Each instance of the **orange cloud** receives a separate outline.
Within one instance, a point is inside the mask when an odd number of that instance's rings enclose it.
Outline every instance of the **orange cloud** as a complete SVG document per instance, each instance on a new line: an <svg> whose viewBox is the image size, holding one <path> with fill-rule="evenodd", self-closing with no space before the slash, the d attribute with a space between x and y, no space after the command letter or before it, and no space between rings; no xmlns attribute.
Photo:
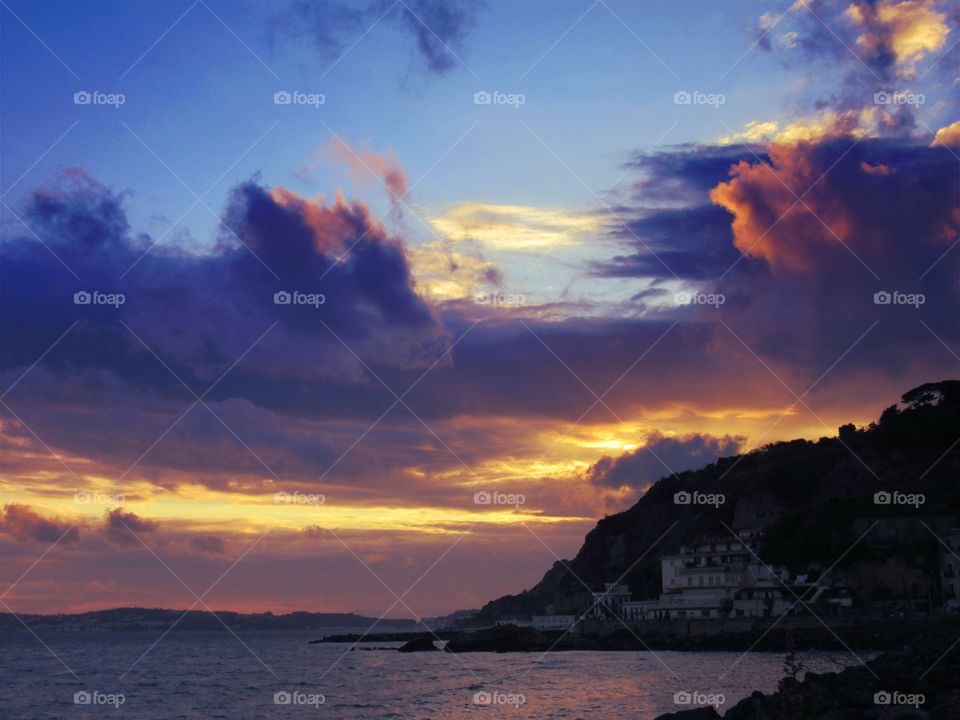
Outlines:
<svg viewBox="0 0 960 720"><path fill-rule="evenodd" d="M960 146L960 120L955 122L938 130L931 145L933 147L948 147L955 148Z"/></svg>
<svg viewBox="0 0 960 720"><path fill-rule="evenodd" d="M354 179L377 180L383 183L395 205L404 199L408 191L408 182L406 174L392 153L380 153L373 151L367 142L354 146L342 139L334 137L319 149L313 160L305 166L308 172L324 159L328 159L347 168Z"/></svg>

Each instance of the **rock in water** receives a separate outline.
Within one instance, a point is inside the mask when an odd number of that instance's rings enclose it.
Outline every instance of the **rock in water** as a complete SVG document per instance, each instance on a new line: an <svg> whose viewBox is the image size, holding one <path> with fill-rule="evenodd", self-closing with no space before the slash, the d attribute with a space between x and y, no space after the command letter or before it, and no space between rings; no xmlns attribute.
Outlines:
<svg viewBox="0 0 960 720"><path fill-rule="evenodd" d="M412 652L435 651L437 650L431 637L424 637L411 640L407 642L402 646L398 648L399 652Z"/></svg>

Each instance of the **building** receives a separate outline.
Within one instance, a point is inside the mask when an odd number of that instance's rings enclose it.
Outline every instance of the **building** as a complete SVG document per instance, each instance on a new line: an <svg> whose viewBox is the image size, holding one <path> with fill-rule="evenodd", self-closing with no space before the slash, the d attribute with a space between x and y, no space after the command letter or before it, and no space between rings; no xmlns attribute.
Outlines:
<svg viewBox="0 0 960 720"><path fill-rule="evenodd" d="M623 605L631 600L631 593L626 585L614 583L605 583L604 590L599 592L593 592L591 605L586 616L595 619L601 619L616 616L622 617L621 613Z"/></svg>
<svg viewBox="0 0 960 720"><path fill-rule="evenodd" d="M941 544L940 549L940 565L942 600L944 611L953 613L960 612L960 528L955 528L940 533Z"/></svg>
<svg viewBox="0 0 960 720"><path fill-rule="evenodd" d="M541 630L560 630L565 631L570 629L575 625L579 618L575 615L533 615L531 621L532 626L536 629Z"/></svg>
<svg viewBox="0 0 960 720"><path fill-rule="evenodd" d="M600 618L615 613L624 620L692 619L733 617L772 617L788 612L793 605L793 599L785 587L788 575L785 569L772 569L760 562L756 554L761 532L753 530L739 532L737 538L716 538L681 547L679 553L661 556L662 591L658 600L631 600L627 586L607 583L604 591L593 593L595 603L589 617Z"/></svg>

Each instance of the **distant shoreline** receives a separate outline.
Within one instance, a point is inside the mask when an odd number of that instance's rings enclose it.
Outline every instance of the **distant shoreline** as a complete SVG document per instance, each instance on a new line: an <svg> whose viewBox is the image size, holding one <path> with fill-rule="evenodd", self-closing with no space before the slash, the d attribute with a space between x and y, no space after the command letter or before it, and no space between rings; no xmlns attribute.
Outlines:
<svg viewBox="0 0 960 720"><path fill-rule="evenodd" d="M0 633L14 631L26 632L25 624L29 629L62 632L93 632L150 630L156 628L166 629L175 624L175 629L185 631L224 630L224 624L234 630L320 630L327 628L375 627L381 629L412 630L419 625L412 619L381 619L350 613L319 613L300 611L280 614L266 613L239 613L228 611L179 610L160 608L116 608L75 614L26 614L0 613Z"/></svg>

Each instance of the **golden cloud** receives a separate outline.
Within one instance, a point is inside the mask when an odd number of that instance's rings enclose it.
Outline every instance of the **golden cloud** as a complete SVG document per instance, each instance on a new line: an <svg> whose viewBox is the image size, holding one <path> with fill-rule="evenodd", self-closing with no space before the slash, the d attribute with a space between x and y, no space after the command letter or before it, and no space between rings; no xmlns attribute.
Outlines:
<svg viewBox="0 0 960 720"><path fill-rule="evenodd" d="M461 202L446 207L440 215L431 218L430 222L439 233L454 240L471 239L489 248L499 250L529 250L544 249L558 245L578 245L585 235L600 228L602 222L598 218L557 208L475 202Z"/></svg>
<svg viewBox="0 0 960 720"><path fill-rule="evenodd" d="M857 49L869 56L892 54L896 71L899 76L909 78L915 76L917 64L929 54L943 49L950 31L945 13L938 12L935 0L880 0L874 3L861 0L850 5L845 13L848 19L859 31L856 40Z"/></svg>

